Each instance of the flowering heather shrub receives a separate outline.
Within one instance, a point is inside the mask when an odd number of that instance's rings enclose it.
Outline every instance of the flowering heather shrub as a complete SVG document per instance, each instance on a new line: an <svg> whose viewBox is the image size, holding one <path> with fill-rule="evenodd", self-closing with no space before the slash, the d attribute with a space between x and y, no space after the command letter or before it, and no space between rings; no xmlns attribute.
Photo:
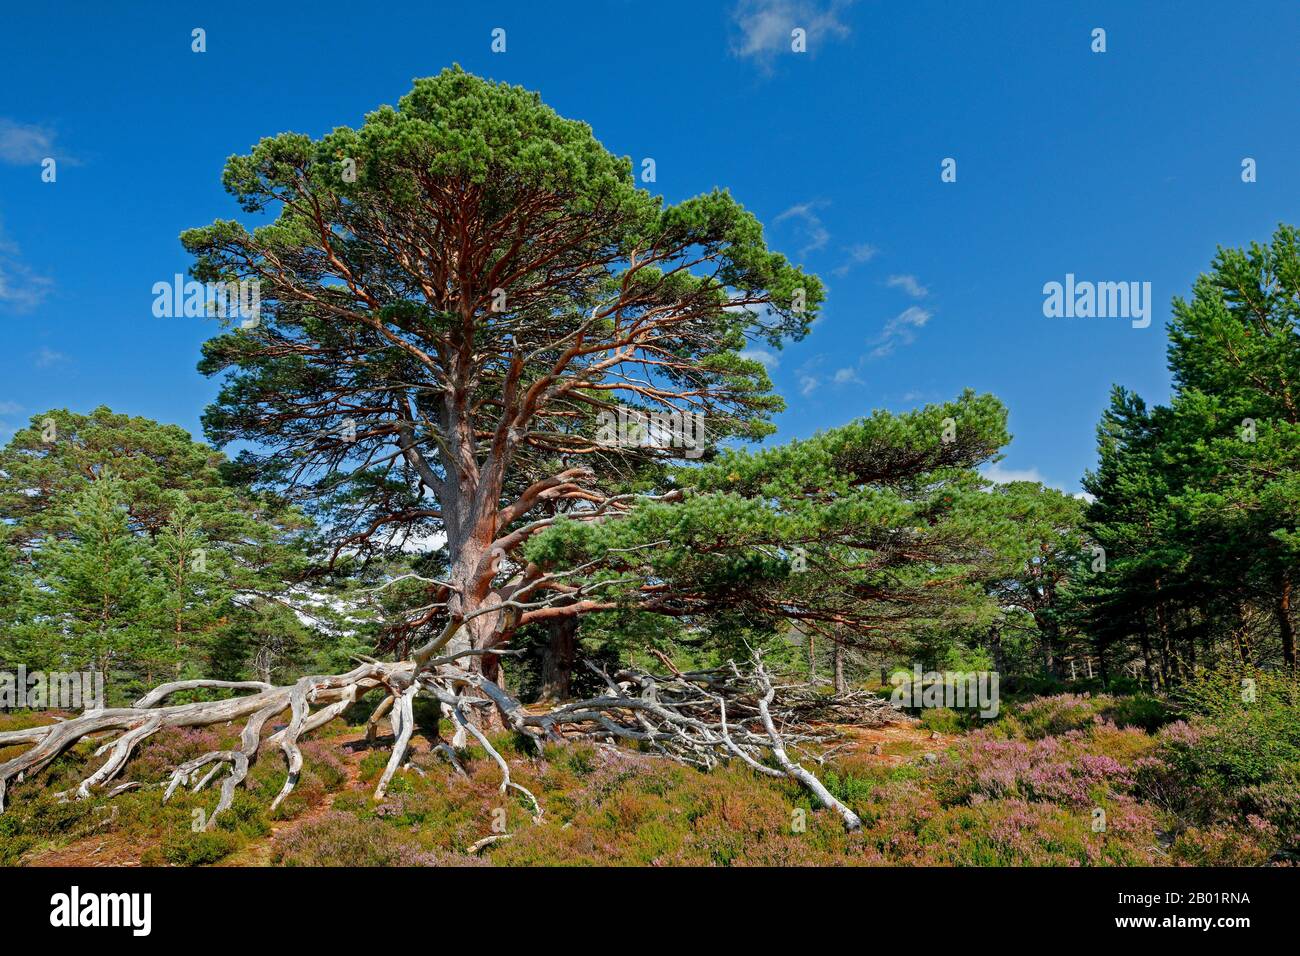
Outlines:
<svg viewBox="0 0 1300 956"><path fill-rule="evenodd" d="M968 737L933 770L914 762L890 768L868 754L845 754L820 769L825 783L864 817L863 833L846 834L835 816L815 806L801 788L763 778L738 765L704 772L628 751L584 745L548 748L541 759L512 761L515 778L535 792L546 808L542 826L532 825L526 806L496 794L497 774L485 759L470 761L470 779L430 771L428 779L409 774L410 788L391 795L373 812L367 800L336 799L334 808L355 807L355 813L326 815L346 832L337 837L318 820L277 841L284 862L328 863L338 846L363 837L376 842L375 858L435 858L446 864L489 862L495 865L1089 865L1149 865L1169 862L1156 851L1156 810L1132 799L1133 764L1147 757L1155 744L1146 734L1091 721L1086 729L1033 741L1000 739L993 727ZM465 848L491 832L490 808L505 804L511 837L470 858ZM1107 810L1106 832L1091 831L1093 807ZM343 850L338 859L366 859L364 853Z"/></svg>
<svg viewBox="0 0 1300 956"><path fill-rule="evenodd" d="M390 826L379 820L360 818L352 814L330 811L291 830L277 835L273 851L273 861L288 866L434 866L444 862L439 856L420 847L410 832Z"/></svg>
<svg viewBox="0 0 1300 956"><path fill-rule="evenodd" d="M1300 768L1293 767L1277 779L1248 789L1243 795L1244 802L1254 810L1247 818L1252 828L1257 832L1269 834L1277 845L1293 854L1300 854Z"/></svg>
<svg viewBox="0 0 1300 956"><path fill-rule="evenodd" d="M1101 721L1100 712L1107 699L1086 694L1060 694L1055 696L1036 698L1011 709L1021 734L1030 739L1035 739L1062 734L1068 731L1084 728Z"/></svg>
<svg viewBox="0 0 1300 956"><path fill-rule="evenodd" d="M1011 800L987 806L988 848L996 854L995 863L1002 865L1025 866L1056 865L1153 865L1159 862L1154 847L1156 825L1153 812L1130 798L1120 796L1107 800L1105 829L1100 832L1093 831L1091 812L1073 812L1057 805ZM964 851L954 862L965 863L980 862L972 858L982 841L976 840L973 848Z"/></svg>
<svg viewBox="0 0 1300 956"><path fill-rule="evenodd" d="M210 727L198 728L167 728L154 735L137 750L135 755L123 774L123 779L132 779L144 782L158 782L169 778L178 765L213 750L221 749L223 741L217 730Z"/></svg>
<svg viewBox="0 0 1300 956"><path fill-rule="evenodd" d="M1202 674L1179 693L1192 725L1201 729L1201 736L1191 745L1171 739L1161 755L1200 785L1223 791L1236 799L1244 789L1264 784L1289 774L1289 768L1300 767L1300 681L1296 677L1267 671L1226 668Z"/></svg>
<svg viewBox="0 0 1300 956"><path fill-rule="evenodd" d="M763 778L742 767L725 767L706 773L672 763L630 755L639 772L623 773L617 756L607 765L604 751L597 751L595 768L578 781L568 800L554 807L550 795L542 798L548 809L543 826L523 825L510 840L490 848L492 863L514 865L568 864L573 865L828 865L858 862L863 840L845 833L838 819L824 811L813 811L802 791ZM802 811L804 832L794 832L795 811ZM549 780L558 783L552 764Z"/></svg>
<svg viewBox="0 0 1300 956"><path fill-rule="evenodd" d="M1063 734L1071 730L1087 729L1104 721L1119 727L1132 727L1152 733L1171 719L1168 707L1158 698L1143 694L1121 697L1103 694L1071 694L1067 693L1033 699L1010 707L1008 736L1022 736L1032 739Z"/></svg>
<svg viewBox="0 0 1300 956"><path fill-rule="evenodd" d="M1160 862L1154 848L1155 821L1149 810L1126 798L1114 798L1107 809L1108 829L1099 833L1091 830L1091 812L1017 798L944 808L929 791L900 786L891 795L882 790L882 799L863 836L869 845L862 862L897 865L1050 866L1099 865L1152 865Z"/></svg>
<svg viewBox="0 0 1300 956"><path fill-rule="evenodd" d="M1244 828L1218 825L1203 827L1192 827L1179 834L1170 851L1173 862L1196 866L1259 866L1269 862L1275 835L1266 825L1255 825Z"/></svg>
<svg viewBox="0 0 1300 956"><path fill-rule="evenodd" d="M1088 751L1090 740L1082 731L1074 730L1060 736L1031 741L998 739L985 732L972 733L959 747L956 755L941 763L935 784L936 792L945 805L1015 798L1031 801L1055 802L1078 808L1094 806L1108 795L1130 791L1134 782L1132 769L1113 757ZM1141 732L1112 730L1110 737Z"/></svg>
<svg viewBox="0 0 1300 956"><path fill-rule="evenodd" d="M305 765L310 765L313 772L327 789L333 790L339 787L347 778L347 773L337 745L326 741L315 740L302 743L301 748Z"/></svg>
<svg viewBox="0 0 1300 956"><path fill-rule="evenodd" d="M1218 726L1196 718L1193 722L1179 721L1164 728L1158 736L1159 747L1158 756L1188 791L1201 790L1227 798L1237 789L1245 785L1257 783L1266 778L1264 767L1260 767L1249 752L1244 752L1237 728Z"/></svg>
<svg viewBox="0 0 1300 956"><path fill-rule="evenodd" d="M1275 722L1226 708L1209 717L1198 716L1166 726L1158 736L1156 757L1141 761L1137 768L1138 792L1176 819L1178 834L1171 852L1180 860L1197 865L1258 865L1277 851L1300 852L1300 763L1283 762L1288 755L1287 740L1278 738ZM1258 736L1273 733L1274 740L1259 740Z"/></svg>
<svg viewBox="0 0 1300 956"><path fill-rule="evenodd" d="M292 819L330 799L332 809L271 836L272 859L286 865L418 866L423 865L947 865L1014 866L1263 864L1300 842L1300 764L1286 764L1289 718L1270 703L1261 713L1221 704L1148 734L1136 727L1164 725L1164 707L1131 698L1064 693L1004 708L1003 716L960 735L940 758L900 749L906 762L893 765L865 749L839 751L816 771L830 790L863 817L864 831L851 835L801 788L733 764L707 773L635 751L580 743L547 747L540 757L499 740L516 781L534 791L545 809L542 825L534 825L526 799L498 792L499 770L479 747L462 756L469 777L453 774L443 760L425 751L412 757L416 770L399 772L384 802L375 807L369 792L389 753L381 748L351 757L327 739L304 743L304 769L297 789L273 816L266 809L285 779L284 761L270 754L255 763L247 784L212 838L187 838L192 811L212 807L212 791L195 795L182 790L163 806L156 787L118 797L112 829L140 836L158 863L202 864L267 836L269 818ZM134 760L126 774L151 783L164 779L176 763L234 742L224 727L160 733ZM79 815L98 800L12 818L3 836L18 847L5 860L74 838L85 829ZM505 809L509 838L470 856L468 846L493 833L498 809ZM58 765L69 786L85 774L88 752L75 751ZM1096 808L1105 809L1105 828L1093 831ZM359 773L366 786L346 786Z"/></svg>
<svg viewBox="0 0 1300 956"><path fill-rule="evenodd" d="M1205 786L1198 775L1188 770L1213 730L1205 725L1193 725L1183 721L1178 721L1163 728L1155 738L1157 749L1153 755L1139 760L1134 767L1137 791L1141 796L1177 819L1211 820L1230 813L1229 801L1221 788Z"/></svg>

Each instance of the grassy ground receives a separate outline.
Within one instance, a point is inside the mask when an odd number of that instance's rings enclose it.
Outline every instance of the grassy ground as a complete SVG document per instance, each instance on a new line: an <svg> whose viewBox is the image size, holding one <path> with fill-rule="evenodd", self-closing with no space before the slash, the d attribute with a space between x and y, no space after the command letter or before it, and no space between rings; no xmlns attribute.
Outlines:
<svg viewBox="0 0 1300 956"><path fill-rule="evenodd" d="M49 795L84 777L93 744L85 742L43 774L14 788L12 808L0 818L0 861L13 865L1058 865L1260 864L1288 860L1290 804L1270 816L1265 802L1214 801L1178 762L1191 730L1149 698L1062 695L1009 706L995 722L974 721L950 711L928 711L921 722L868 731L854 730L817 773L865 822L862 833L846 834L835 816L814 806L804 791L737 766L703 772L626 749L582 743L551 747L539 759L509 735L495 742L510 761L515 779L536 793L545 810L541 825L533 825L525 799L498 793L499 771L482 750L469 751L466 777L455 775L417 735L413 768L397 775L384 802L374 804L370 792L389 755L384 740L369 749L362 738L360 709L318 731L304 750L306 766L296 791L273 815L266 808L284 780L283 765L274 757L259 761L231 811L211 833L193 832L216 797L180 793L164 807L154 785L107 801L56 803ZM145 745L121 778L159 783L178 762L235 739L237 727L162 733ZM512 835L471 855L471 845L502 830ZM36 717L0 716L0 730L37 722Z"/></svg>

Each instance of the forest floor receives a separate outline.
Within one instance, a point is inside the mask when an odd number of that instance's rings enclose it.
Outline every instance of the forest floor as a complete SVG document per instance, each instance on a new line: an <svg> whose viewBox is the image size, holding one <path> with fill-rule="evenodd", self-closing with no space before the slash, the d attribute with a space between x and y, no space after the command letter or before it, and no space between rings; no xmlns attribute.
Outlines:
<svg viewBox="0 0 1300 956"><path fill-rule="evenodd" d="M343 775L341 784L313 801L302 813L290 819L270 820L267 834L248 839L238 849L214 864L221 866L273 866L276 845L310 829L333 810L338 801L355 802L370 799L374 782L366 780L362 762L372 752L385 752L392 742L391 736L380 735L371 745L366 742L364 728L351 727L339 718L314 735L327 740L338 756ZM20 865L47 867L138 867L163 845L162 834L113 830L107 825L95 832L59 845L47 845L24 854ZM915 721L906 720L876 728L847 725L823 725L819 728L843 738L835 753L840 757L855 756L881 767L897 767L929 753L941 753L956 738L927 729ZM411 760L428 759L433 743L428 736L417 733L411 740ZM509 755L512 773L526 772L530 759L519 754ZM635 762L640 755L625 752L625 758ZM647 765L655 762L653 758L642 757ZM493 773L494 769L484 766L483 773Z"/></svg>
<svg viewBox="0 0 1300 956"><path fill-rule="evenodd" d="M547 746L540 756L511 733L492 740L511 767L512 778L535 794L544 811L539 824L526 798L499 792L500 771L483 749L471 746L461 758L467 775L456 774L434 751L427 723L413 738L410 760L378 804L371 794L390 753L391 737L365 741L363 712L350 713L315 732L304 744L305 770L292 796L272 814L267 808L284 780L283 760L264 754L216 828L198 833L215 795L181 791L163 806L158 787L178 762L232 742L238 727L159 733L130 763L122 776L146 785L118 797L60 804L49 796L88 774L95 743L84 742L37 777L14 787L12 805L0 819L0 863L23 866L556 865L1262 865L1293 862L1292 805L1257 788L1215 800L1180 760L1199 752L1220 753L1215 728L1176 720L1154 698L1062 693L1015 703L993 722L942 709L878 728L837 726L842 738L826 752L798 758L863 819L863 831L850 834L798 784L764 777L735 764L704 771L622 747L585 741ZM14 718L0 715L0 729L14 726Z"/></svg>

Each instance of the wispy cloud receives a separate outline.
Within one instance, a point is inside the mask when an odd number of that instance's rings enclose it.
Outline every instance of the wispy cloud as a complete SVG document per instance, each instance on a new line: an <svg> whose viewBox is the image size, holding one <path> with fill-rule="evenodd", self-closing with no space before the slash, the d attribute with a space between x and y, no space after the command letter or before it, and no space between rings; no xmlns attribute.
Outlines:
<svg viewBox="0 0 1300 956"><path fill-rule="evenodd" d="M900 345L909 345L915 341L917 330L924 327L932 317L932 312L918 306L911 306L887 322L871 354L877 358L889 355Z"/></svg>
<svg viewBox="0 0 1300 956"><path fill-rule="evenodd" d="M36 273L21 260L17 244L6 238L0 222L0 310L20 313L32 310L42 302L52 287L52 280Z"/></svg>
<svg viewBox="0 0 1300 956"><path fill-rule="evenodd" d="M831 235L815 210L826 204L821 201L797 203L783 211L775 218L774 223L780 223L794 219L805 238L805 245L798 251L801 257L826 247Z"/></svg>
<svg viewBox="0 0 1300 956"><path fill-rule="evenodd" d="M1034 482L1048 485L1047 481L1037 468L1033 467L1021 469L1007 468L1000 462L996 462L986 465L982 472L983 477L996 484L1007 484L1015 482Z"/></svg>
<svg viewBox="0 0 1300 956"><path fill-rule="evenodd" d="M21 415L23 408L20 404L10 401L0 401L0 437L7 438L17 431L17 426L9 422L9 417Z"/></svg>
<svg viewBox="0 0 1300 956"><path fill-rule="evenodd" d="M873 245L866 243L859 243L847 249L848 255L846 261L832 271L835 276L844 276L855 266L868 262L876 256L879 250Z"/></svg>
<svg viewBox="0 0 1300 956"><path fill-rule="evenodd" d="M767 350L759 348L748 348L739 353L740 357L760 362L763 366L769 370L773 369L779 366L779 357L773 353Z"/></svg>
<svg viewBox="0 0 1300 956"><path fill-rule="evenodd" d="M37 307L48 293L52 283L48 277L38 275L21 263L0 257L0 308L7 308L15 312L27 312Z"/></svg>
<svg viewBox="0 0 1300 956"><path fill-rule="evenodd" d="M843 355L818 354L810 357L799 365L795 372L798 391L801 396L807 398L828 385L838 388L853 385L865 385L861 374L865 357L859 359L855 365L836 367L831 367L830 362L835 359L842 359Z"/></svg>
<svg viewBox="0 0 1300 956"><path fill-rule="evenodd" d="M809 397L819 390L824 383L825 379L824 373L827 355L821 354L816 354L809 357L800 364L796 370L796 379L800 395L805 398Z"/></svg>
<svg viewBox="0 0 1300 956"><path fill-rule="evenodd" d="M851 5L852 0L832 0L826 3L809 0L741 0L733 10L732 17L739 33L732 45L733 54L756 62L766 71L770 71L775 55L791 52L792 30L802 28L806 34L808 55L813 55L830 40L842 39L850 34L850 29L840 18L841 12Z"/></svg>
<svg viewBox="0 0 1300 956"><path fill-rule="evenodd" d="M1048 488L1052 488L1089 503L1095 500L1094 496L1086 492L1070 492L1065 488L1050 481L1036 467L1022 468L1007 468L1000 461L985 465L981 472L983 477L996 484L1007 484L1015 482L1032 482L1041 484Z"/></svg>
<svg viewBox="0 0 1300 956"><path fill-rule="evenodd" d="M70 360L66 354L51 349L47 347L43 347L33 355L33 361L36 368L43 369L52 367L61 364Z"/></svg>
<svg viewBox="0 0 1300 956"><path fill-rule="evenodd" d="M55 155L54 133L47 128L37 125L26 125L0 117L0 162L18 165L39 163L42 159Z"/></svg>
<svg viewBox="0 0 1300 956"><path fill-rule="evenodd" d="M921 284L914 275L906 274L895 274L888 278L886 285L892 288L900 288L910 296L917 299L925 298L930 291Z"/></svg>

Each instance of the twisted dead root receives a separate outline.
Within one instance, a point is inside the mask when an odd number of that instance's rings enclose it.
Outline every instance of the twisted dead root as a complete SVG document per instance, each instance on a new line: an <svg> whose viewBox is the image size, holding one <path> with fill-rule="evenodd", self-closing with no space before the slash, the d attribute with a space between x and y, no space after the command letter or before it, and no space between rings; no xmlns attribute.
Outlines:
<svg viewBox="0 0 1300 956"><path fill-rule="evenodd" d="M641 670L597 671L607 688L604 694L533 715L495 683L460 665L462 658L482 651L465 651L445 657L389 663L367 660L343 675L305 677L286 687L247 681L188 680L162 684L128 708L97 709L53 725L0 733L0 747L30 743L30 749L0 765L0 812L4 811L8 785L41 771L78 740L107 732L110 738L94 754L108 758L74 789L58 795L61 799L86 799L98 791L110 797L141 785L134 782L112 783L144 740L166 728L198 727L246 719L237 749L212 751L178 765L164 788L164 803L183 785L202 792L226 768L216 805L203 826L208 830L229 806L260 752L278 746L286 761L288 776L270 808L276 809L297 785L303 762L299 741L372 691L381 688L386 694L367 725L367 739L374 740L379 719L388 713L394 737L390 758L376 785L374 799L382 800L395 774L403 768L415 724L413 704L419 694L435 698L456 729L452 742L436 748L458 772L465 773L456 755L473 737L501 770L500 792L518 791L531 802L533 822L541 823L543 809L535 796L511 778L509 765L469 714L494 706L508 727L526 737L540 753L544 742L580 738L627 741L668 758L707 769L734 757L762 775L794 779L840 817L848 831L860 829L861 820L790 754L789 749L828 743L837 735L818 722L828 720L878 726L896 719L896 711L875 697L828 698L803 685L776 685L757 657L745 670L733 663L724 668L657 676ZM252 693L216 701L163 705L172 694L195 689L245 690ZM289 710L288 726L264 738L261 733L268 720Z"/></svg>

